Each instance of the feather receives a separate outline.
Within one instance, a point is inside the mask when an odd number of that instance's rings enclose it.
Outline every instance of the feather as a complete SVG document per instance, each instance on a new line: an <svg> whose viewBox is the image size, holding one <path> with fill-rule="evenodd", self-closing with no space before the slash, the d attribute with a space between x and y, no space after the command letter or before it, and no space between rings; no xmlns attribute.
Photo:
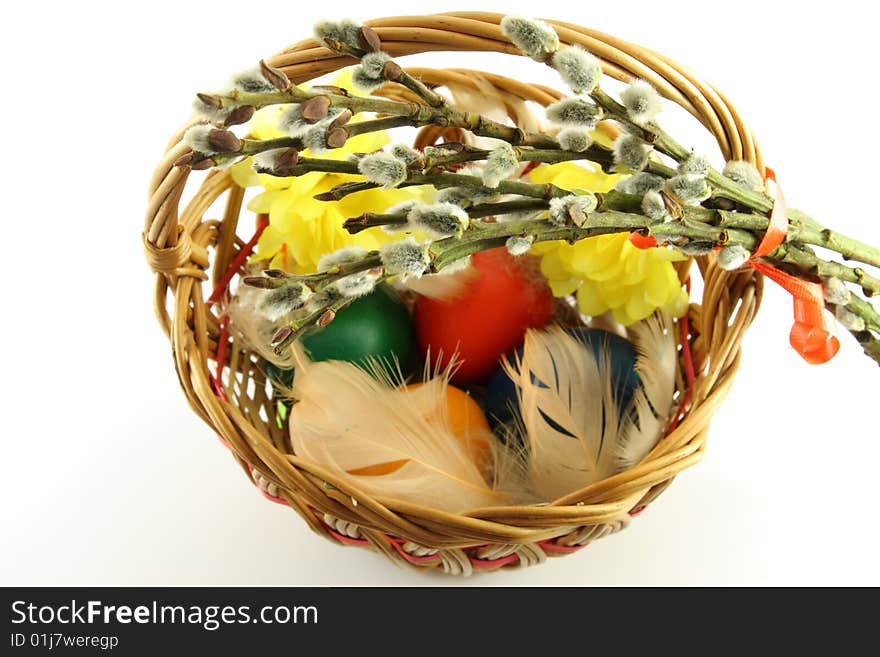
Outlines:
<svg viewBox="0 0 880 657"><path fill-rule="evenodd" d="M309 362L300 354L292 393L298 401L292 409L289 422L291 442L295 453L351 480L354 485L373 495L417 503L452 512L505 503L507 497L493 491L469 453L467 444L452 433L446 409L447 371L415 389L393 387L384 368L373 368L372 375L352 364L339 361ZM480 438L495 441L491 433Z"/></svg>
<svg viewBox="0 0 880 657"><path fill-rule="evenodd" d="M662 311L629 327L630 337L638 353L636 368L642 384L636 391L631 402L631 412L627 414L628 425L622 433L617 452L619 470L629 469L641 461L659 441L665 431L674 396L677 361L677 348L674 327L670 316Z"/></svg>
<svg viewBox="0 0 880 657"><path fill-rule="evenodd" d="M279 356L270 345L274 334L282 324L278 322L269 320L258 307L265 294L265 290L241 284L226 308L230 318L230 329L242 337L244 342L267 361L282 368L290 368L293 364L293 358L289 349Z"/></svg>
<svg viewBox="0 0 880 657"><path fill-rule="evenodd" d="M675 387L676 350L671 321L666 315L652 317L630 329L638 355L635 367L643 383L636 391L628 408L621 409L613 381L610 351L602 348L597 359L592 347L558 327L527 332L522 356L515 363L505 360L503 366L517 387L520 430L526 455L526 468L529 486L535 495L544 500L554 500L635 465L654 447L664 431Z"/></svg>
<svg viewBox="0 0 880 657"><path fill-rule="evenodd" d="M527 469L531 485L538 496L545 500L553 500L612 474L617 464L613 447L617 440L620 428L618 406L610 376L606 375L610 367L607 352L596 359L591 348L559 327L553 327L540 331L530 330L526 336L523 354L514 366L505 361L505 368L517 387L521 419L527 453Z"/></svg>
<svg viewBox="0 0 880 657"><path fill-rule="evenodd" d="M528 133L541 131L542 127L535 115L521 98L501 90L492 84L489 80L477 75L473 75L469 72L469 81L473 86L467 86L454 82L447 82L446 86L452 96L454 102L459 109L480 113L502 123L507 123L508 119L513 120L515 124Z"/></svg>
<svg viewBox="0 0 880 657"><path fill-rule="evenodd" d="M404 287L420 295L439 300L453 300L461 295L464 290L480 275L477 269L472 266L470 257L466 257L454 262L436 274L425 275L418 279L412 278L400 282Z"/></svg>

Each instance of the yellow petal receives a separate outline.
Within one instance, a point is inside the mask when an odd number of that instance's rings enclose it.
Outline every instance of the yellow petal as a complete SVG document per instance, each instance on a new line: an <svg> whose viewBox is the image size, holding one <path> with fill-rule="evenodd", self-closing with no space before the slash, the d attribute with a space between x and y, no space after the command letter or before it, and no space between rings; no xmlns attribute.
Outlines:
<svg viewBox="0 0 880 657"><path fill-rule="evenodd" d="M544 255L559 248L565 244L565 242L559 241L549 241L545 242L540 242L532 246L530 253L534 255Z"/></svg>
<svg viewBox="0 0 880 657"><path fill-rule="evenodd" d="M257 195L248 202L247 207L248 210L255 213L268 213L273 205L279 197L279 191L267 191Z"/></svg>
<svg viewBox="0 0 880 657"><path fill-rule="evenodd" d="M569 271L562 262L561 255L567 247L567 244L544 255L541 261L540 268L545 277L551 280L567 280L570 276Z"/></svg>
<svg viewBox="0 0 880 657"><path fill-rule="evenodd" d="M613 308L621 307L625 305L633 293L633 287L629 286L623 286L616 283L616 281L610 281L600 284L595 284L595 289L597 294L608 307Z"/></svg>
<svg viewBox="0 0 880 657"><path fill-rule="evenodd" d="M269 259L276 255L281 248L285 241L285 234L270 225L262 234L259 239L254 254L251 259L252 261Z"/></svg>
<svg viewBox="0 0 880 657"><path fill-rule="evenodd" d="M673 300L681 286L675 271L671 264L667 262L656 262L650 269L643 286L645 300L655 307L660 307Z"/></svg>
<svg viewBox="0 0 880 657"><path fill-rule="evenodd" d="M627 317L630 321L628 323L639 321L648 317L656 310L656 306L645 299L643 295L633 294L628 299L624 309Z"/></svg>
<svg viewBox="0 0 880 657"><path fill-rule="evenodd" d="M553 279L547 280L552 293L557 298L566 296L575 292L583 282L577 278L570 278L568 279Z"/></svg>
<svg viewBox="0 0 880 657"><path fill-rule="evenodd" d="M683 317L688 311L690 300L688 292L682 287L671 302L664 306L664 310L669 313L671 317Z"/></svg>
<svg viewBox="0 0 880 657"><path fill-rule="evenodd" d="M577 289L577 300L580 311L586 315L591 316L597 316L602 314L609 309L608 304L602 299L596 286L588 281L586 281Z"/></svg>
<svg viewBox="0 0 880 657"><path fill-rule="evenodd" d="M567 162L550 165L546 164L540 165L531 171L529 175L532 182L539 183L550 183L567 190L584 189L594 192L606 192L612 189L619 176L606 174L597 167Z"/></svg>
<svg viewBox="0 0 880 657"><path fill-rule="evenodd" d="M230 168L230 175L237 186L244 188L258 186L261 182L257 174L252 167L253 159L248 157L234 164Z"/></svg>
<svg viewBox="0 0 880 657"><path fill-rule="evenodd" d="M277 138L285 135L278 128L278 123L281 115L289 105L271 105L255 112L248 125L248 129L251 136L255 139L263 140Z"/></svg>

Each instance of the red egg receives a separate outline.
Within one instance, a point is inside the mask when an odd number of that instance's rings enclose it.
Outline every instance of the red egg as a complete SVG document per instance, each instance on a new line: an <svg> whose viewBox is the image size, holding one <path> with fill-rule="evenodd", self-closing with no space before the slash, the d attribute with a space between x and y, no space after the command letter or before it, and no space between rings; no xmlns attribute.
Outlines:
<svg viewBox="0 0 880 657"><path fill-rule="evenodd" d="M502 247L475 254L472 261L477 273L454 298L440 300L421 296L416 300L413 313L418 345L423 357L430 353L434 361L445 367L454 354L460 365L452 380L463 384L483 382L489 378L498 365L498 358L522 345L527 328L540 328L547 324L553 312L553 296L534 259L529 256L513 257Z"/></svg>

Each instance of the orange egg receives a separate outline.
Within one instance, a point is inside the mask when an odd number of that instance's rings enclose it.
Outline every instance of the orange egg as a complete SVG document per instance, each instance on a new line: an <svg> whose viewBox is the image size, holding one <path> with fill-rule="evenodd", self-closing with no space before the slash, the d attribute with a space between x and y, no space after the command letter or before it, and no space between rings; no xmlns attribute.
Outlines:
<svg viewBox="0 0 880 657"><path fill-rule="evenodd" d="M474 461L485 475L491 472L492 463L491 446L492 432L482 408L468 393L451 385L446 385L446 414L450 429L454 436L464 443ZM441 415L433 414L425 419L432 423L438 423L444 421ZM416 389L423 384L409 384L408 389Z"/></svg>
<svg viewBox="0 0 880 657"><path fill-rule="evenodd" d="M446 393L446 416L452 434L466 446L470 455L482 473L488 478L492 469L492 459L490 442L492 438L492 431L480 406L465 391L447 384ZM346 471L350 474L365 476L378 476L393 473L407 463L407 458L373 465ZM438 410L425 418L430 424L443 422L442 410ZM421 382L407 386L411 391L421 387Z"/></svg>

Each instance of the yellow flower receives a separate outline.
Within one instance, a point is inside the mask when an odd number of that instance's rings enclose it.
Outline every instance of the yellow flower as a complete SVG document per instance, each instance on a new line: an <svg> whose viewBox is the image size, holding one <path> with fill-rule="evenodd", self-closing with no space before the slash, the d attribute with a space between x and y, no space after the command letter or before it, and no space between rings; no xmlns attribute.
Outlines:
<svg viewBox="0 0 880 657"><path fill-rule="evenodd" d="M359 176L332 173L312 172L300 176L283 178L254 172L251 157L231 166L231 177L241 187L263 186L263 190L246 205L251 212L269 214L269 225L259 239L253 260L270 260L270 266L295 273L310 273L316 271L318 260L325 254L347 246L359 246L368 250L378 249L381 245L400 238L385 232L380 228L372 228L353 235L343 228L344 220L368 212L382 213L395 204L411 199L430 202L432 193L430 188L420 186L389 190L373 189L352 194L339 201L318 201L313 197L343 183L362 180ZM348 140L344 147L322 154L321 158L342 159L354 152L368 153L380 149L391 141L386 132L376 132L356 136ZM271 139L284 135L277 127L279 116L286 106L270 106L257 111L248 125L251 136L258 139ZM349 75L333 82L337 86L345 86ZM302 154L308 158L308 150Z"/></svg>
<svg viewBox="0 0 880 657"><path fill-rule="evenodd" d="M668 248L639 249L631 244L626 233L589 237L572 245L562 241L541 243L534 246L531 252L541 256L541 270L547 278L554 295L558 297L575 294L580 309L585 315L598 316L610 310L618 322L625 326L645 318L661 307L675 316L681 316L687 309L688 297L671 262L685 258ZM604 174L599 168L588 168L571 162L553 165L541 165L530 173L532 182L553 184L568 190L584 189L595 192L608 192L620 176Z"/></svg>

